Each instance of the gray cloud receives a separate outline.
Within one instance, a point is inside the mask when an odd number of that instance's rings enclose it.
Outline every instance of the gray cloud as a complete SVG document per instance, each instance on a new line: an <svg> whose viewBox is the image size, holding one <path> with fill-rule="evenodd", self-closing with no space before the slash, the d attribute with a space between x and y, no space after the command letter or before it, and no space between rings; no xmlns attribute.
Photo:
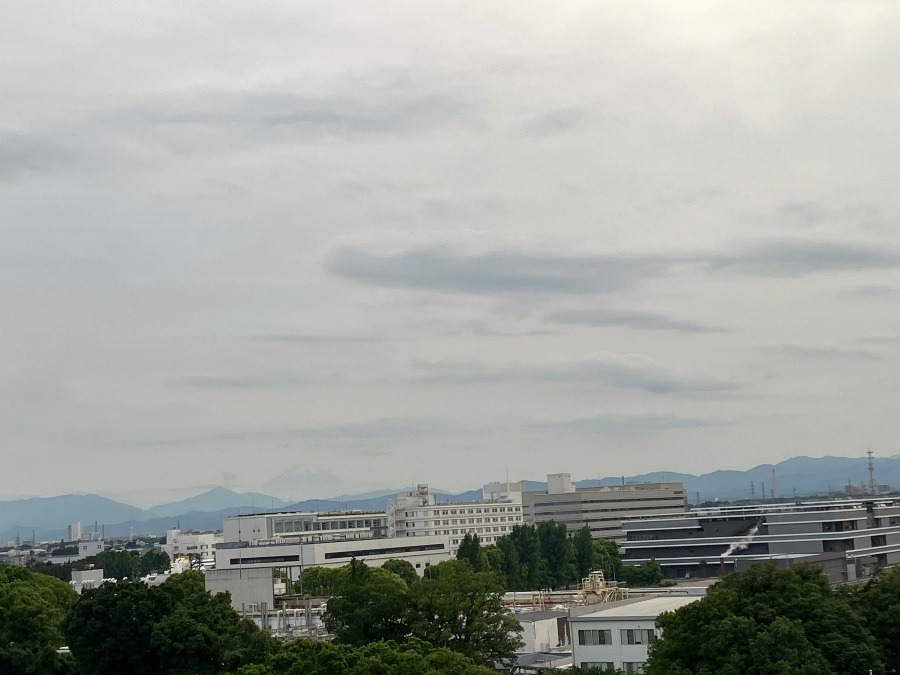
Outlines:
<svg viewBox="0 0 900 675"><path fill-rule="evenodd" d="M660 414L643 413L645 414L601 414L549 424L544 426L564 429L580 433L600 436L615 439L629 439L644 438L679 429L700 428L723 426L728 423L706 419Z"/></svg>
<svg viewBox="0 0 900 675"><path fill-rule="evenodd" d="M900 291L895 287L883 284L871 284L856 287L839 292L837 296L841 298L860 300L881 300L895 297Z"/></svg>
<svg viewBox="0 0 900 675"><path fill-rule="evenodd" d="M447 247L415 248L405 253L379 256L358 248L342 248L331 253L326 262L327 269L334 274L358 281L388 286L473 293L512 292L572 293L576 294L609 291L630 287L642 278L663 271L666 262L655 258L630 258L614 256L565 256L510 250L478 254L466 254Z"/></svg>
<svg viewBox="0 0 900 675"><path fill-rule="evenodd" d="M741 276L776 277L797 277L816 273L840 271L890 269L900 267L900 252L892 248L862 243L853 243L818 241L773 240L738 247L726 253L706 258L701 257L696 260L711 270Z"/></svg>
<svg viewBox="0 0 900 675"><path fill-rule="evenodd" d="M416 418L379 418L357 422L255 430L240 430L212 435L215 440L226 441L270 438L321 441L334 441L358 443L365 442L380 442L440 434L446 430L445 425L437 420Z"/></svg>
<svg viewBox="0 0 900 675"><path fill-rule="evenodd" d="M307 344L346 344L372 342L374 338L367 336L339 335L313 334L296 334L284 333L282 334L269 334L253 335L250 339L254 341L266 342L302 343Z"/></svg>
<svg viewBox="0 0 900 675"><path fill-rule="evenodd" d="M583 106L572 106L557 109L532 118L522 126L523 133L530 136L554 136L581 128L587 125L592 117L591 109Z"/></svg>
<svg viewBox="0 0 900 675"><path fill-rule="evenodd" d="M783 344L763 347L766 352L794 357L811 358L828 358L878 360L882 358L880 354L869 349L834 346Z"/></svg>
<svg viewBox="0 0 900 675"><path fill-rule="evenodd" d="M70 159L69 152L50 142L45 138L29 134L24 134L0 129L0 180L5 181L21 178L31 173L41 173L54 170L69 163Z"/></svg>
<svg viewBox="0 0 900 675"><path fill-rule="evenodd" d="M621 389L636 389L652 394L688 394L729 392L739 386L735 383L719 379L682 376L672 372L644 355L603 353L593 358L570 362L537 364L510 364L502 366L471 362L444 362L418 365L428 373L416 379L423 384L483 384L514 381L531 381L586 385L598 385Z"/></svg>
<svg viewBox="0 0 900 675"><path fill-rule="evenodd" d="M550 322L586 326L617 326L645 330L670 331L688 333L700 333L717 332L722 329L697 322L673 318L662 314L609 308L600 308L596 309L573 309L560 311L549 314L545 319Z"/></svg>
<svg viewBox="0 0 900 675"><path fill-rule="evenodd" d="M205 127L245 133L270 135L274 132L287 131L302 135L319 137L323 134L350 135L399 132L451 123L466 123L474 118L473 103L465 90L448 83L412 81L407 74L376 74L363 81L348 81L332 86L332 92L317 93L288 90L200 90L157 99L148 99L139 106L124 108L109 117L108 121L123 128L142 129L150 128L171 129L181 126L189 128Z"/></svg>
<svg viewBox="0 0 900 675"><path fill-rule="evenodd" d="M188 387L218 389L246 389L294 387L303 386L310 383L309 379L282 373L278 373L270 375L227 376L194 376L182 378L171 383Z"/></svg>
<svg viewBox="0 0 900 675"><path fill-rule="evenodd" d="M421 247L395 254L378 255L362 249L345 247L334 251L326 258L326 269L333 274L360 282L392 287L472 293L519 292L557 294L582 294L611 292L634 287L641 280L662 277L678 267L696 266L710 273L734 276L769 277L781 278L844 270L871 270L900 268L900 251L876 245L817 241L772 240L738 246L724 252L666 257L650 255L557 255L511 249L482 253L465 253L450 247Z"/></svg>

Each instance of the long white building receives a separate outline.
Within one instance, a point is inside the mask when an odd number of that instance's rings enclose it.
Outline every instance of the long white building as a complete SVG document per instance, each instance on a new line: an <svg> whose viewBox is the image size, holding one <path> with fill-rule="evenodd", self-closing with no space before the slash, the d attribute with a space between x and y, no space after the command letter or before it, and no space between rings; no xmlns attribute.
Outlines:
<svg viewBox="0 0 900 675"><path fill-rule="evenodd" d="M510 532L512 528L523 523L521 483L502 483L496 482L483 485L481 501L466 503L439 503L436 495L430 492L426 484L419 485L417 491L400 494L387 507L387 521L389 536L401 537L449 536L451 557L455 557L460 543L466 534L477 534L482 545L489 545Z"/></svg>

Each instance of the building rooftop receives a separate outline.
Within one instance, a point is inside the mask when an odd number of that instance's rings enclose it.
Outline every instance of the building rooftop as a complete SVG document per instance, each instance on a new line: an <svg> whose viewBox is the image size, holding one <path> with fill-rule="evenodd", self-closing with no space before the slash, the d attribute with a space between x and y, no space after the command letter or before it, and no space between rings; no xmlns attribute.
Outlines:
<svg viewBox="0 0 900 675"><path fill-rule="evenodd" d="M609 603L593 612L571 617L571 621L584 621L602 619L646 619L653 618L667 611L674 611L684 606L700 600L702 596L668 596L668 595L626 600Z"/></svg>

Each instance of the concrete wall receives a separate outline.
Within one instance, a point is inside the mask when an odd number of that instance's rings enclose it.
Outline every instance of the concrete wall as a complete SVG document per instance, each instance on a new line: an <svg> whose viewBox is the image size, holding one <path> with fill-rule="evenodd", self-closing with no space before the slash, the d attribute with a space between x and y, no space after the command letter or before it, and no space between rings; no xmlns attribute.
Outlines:
<svg viewBox="0 0 900 675"><path fill-rule="evenodd" d="M274 607L274 582L272 569L236 569L232 570L210 570L205 573L205 589L213 595L228 591L231 595L231 603L233 608L238 611L251 605L265 602L270 610Z"/></svg>

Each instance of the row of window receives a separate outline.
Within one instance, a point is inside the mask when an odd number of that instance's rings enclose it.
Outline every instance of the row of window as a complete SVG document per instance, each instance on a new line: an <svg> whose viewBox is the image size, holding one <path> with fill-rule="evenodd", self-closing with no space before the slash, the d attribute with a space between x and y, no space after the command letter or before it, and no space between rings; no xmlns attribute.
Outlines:
<svg viewBox="0 0 900 675"><path fill-rule="evenodd" d="M374 528L384 527L384 519L369 519L321 521L309 519L273 519L273 533L278 534L300 532L309 532L366 528Z"/></svg>
<svg viewBox="0 0 900 675"><path fill-rule="evenodd" d="M431 527L443 524L444 526L453 525L458 525L490 523L507 522L507 516L501 516L497 517L473 518L465 519L439 520L433 521L424 519L420 527ZM521 522L521 516L510 516L508 519L509 522ZM408 521L408 528L416 527L416 521Z"/></svg>
<svg viewBox="0 0 900 675"><path fill-rule="evenodd" d="M623 645L650 645L655 643L656 637L654 629L620 629L620 643ZM578 630L578 644L582 646L609 645L613 644L612 631L608 629L601 629L597 630Z"/></svg>
<svg viewBox="0 0 900 675"><path fill-rule="evenodd" d="M613 662L582 662L580 668L593 668L602 671L613 671L618 670ZM647 662L624 662L622 670L627 673L643 673Z"/></svg>
<svg viewBox="0 0 900 675"><path fill-rule="evenodd" d="M425 511L418 517L422 517L426 518L453 515L467 515L497 513L517 513L521 511L521 506L503 506L499 507L471 508L448 509L429 511ZM406 517L416 517L416 511L411 512L405 512Z"/></svg>

